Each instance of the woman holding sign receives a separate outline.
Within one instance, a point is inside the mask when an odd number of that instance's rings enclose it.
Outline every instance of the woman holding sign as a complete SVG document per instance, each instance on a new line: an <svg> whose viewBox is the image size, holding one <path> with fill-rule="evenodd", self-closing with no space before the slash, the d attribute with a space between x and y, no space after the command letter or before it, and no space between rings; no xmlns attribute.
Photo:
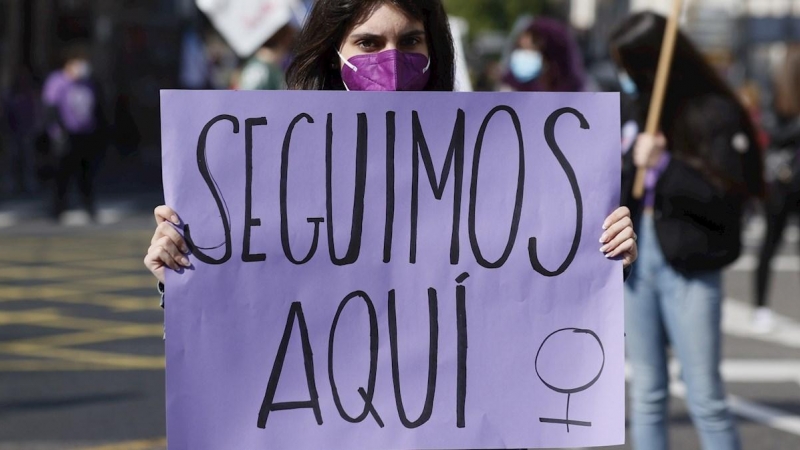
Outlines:
<svg viewBox="0 0 800 450"><path fill-rule="evenodd" d="M454 50L446 14L440 0L317 0L297 41L295 58L287 73L287 82L291 89L319 90L426 91L452 91L454 87ZM187 256L189 249L184 240L173 226L181 223L177 213L163 204L155 209L156 229L144 261L147 268L163 283L165 266L175 270L192 265ZM601 250L609 258L621 257L626 268L637 258L637 249L629 209L622 207L612 213L602 225Z"/></svg>
<svg viewBox="0 0 800 450"><path fill-rule="evenodd" d="M682 380L686 383L688 405L704 449L739 449L740 445L738 433L725 401L725 392L719 369L721 354L720 324L722 293L721 269L736 259L740 252L741 217L746 199L761 194L761 166L756 134L747 114L732 92L684 35L678 33L659 126L663 134L640 134L632 152L625 156L623 171L623 199L642 218L637 222L642 255L626 286L626 327L628 356L633 368L632 399L632 436L637 449L667 449L667 406L669 380L667 346L671 346L681 365ZM620 67L628 73L643 96L654 91L659 55L665 35L666 19L652 13L639 13L628 18L612 34L611 51ZM644 197L640 200L633 199L633 180L637 167L647 169ZM650 103L650 95L640 99L640 119L644 119Z"/></svg>

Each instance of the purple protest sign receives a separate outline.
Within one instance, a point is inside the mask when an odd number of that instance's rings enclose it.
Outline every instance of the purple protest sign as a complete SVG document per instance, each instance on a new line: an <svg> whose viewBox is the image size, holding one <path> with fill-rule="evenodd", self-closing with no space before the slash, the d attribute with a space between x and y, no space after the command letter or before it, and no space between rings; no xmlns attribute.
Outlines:
<svg viewBox="0 0 800 450"><path fill-rule="evenodd" d="M184 233L192 248L193 268L166 276L167 429L170 449L295 449L299 450L513 448L613 445L624 442L624 380L622 263L604 258L598 242L604 218L618 205L620 170L619 101L615 94L268 92L210 92L166 91L161 94L165 201L182 215Z"/></svg>

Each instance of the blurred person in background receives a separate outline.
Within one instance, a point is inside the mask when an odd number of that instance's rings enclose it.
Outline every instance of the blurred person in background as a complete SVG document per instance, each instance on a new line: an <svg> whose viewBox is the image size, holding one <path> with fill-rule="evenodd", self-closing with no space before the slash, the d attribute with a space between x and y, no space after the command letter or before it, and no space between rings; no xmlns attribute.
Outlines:
<svg viewBox="0 0 800 450"><path fill-rule="evenodd" d="M546 18L535 18L520 34L511 37L516 41L508 58L508 66L502 80L503 85L502 90L546 92L579 92L587 90L586 76L579 47L568 26L554 19Z"/></svg>
<svg viewBox="0 0 800 450"><path fill-rule="evenodd" d="M84 207L90 218L95 219L95 204L93 183L98 164L106 143L106 124L101 109L101 100L98 88L91 78L91 66L88 55L88 50L82 45L72 45L66 50L63 67L49 75L43 88L43 102L45 107L46 127L51 143L51 148L56 160L55 187L52 213L53 219L58 220L67 207L69 186L72 179L76 179Z"/></svg>
<svg viewBox="0 0 800 450"><path fill-rule="evenodd" d="M767 303L772 260L782 240L783 232L790 216L800 213L800 45L794 44L789 47L784 61L775 78L775 107L777 126L771 134L771 143L768 149L765 162L765 174L768 184L765 206L765 212L767 228L765 238L760 251L755 287L755 310L753 318L753 329L758 332L770 332L774 325L772 312Z"/></svg>
<svg viewBox="0 0 800 450"><path fill-rule="evenodd" d="M768 148L770 140L769 134L763 126L763 115L761 107L762 101L761 90L757 82L752 80L746 80L737 90L737 94L748 113L756 129L758 139L759 147L762 151Z"/></svg>
<svg viewBox="0 0 800 450"><path fill-rule="evenodd" d="M288 24L282 27L271 37L262 46L245 64L241 72L237 88L243 90L277 90L286 88L284 69L287 65L295 35L295 28Z"/></svg>
<svg viewBox="0 0 800 450"><path fill-rule="evenodd" d="M664 450L668 448L667 409L669 395L668 346L672 349L681 366L681 376L686 385L689 412L700 436L702 448L708 450L739 450L741 446L736 424L726 403L724 385L720 374L721 338L722 268L739 257L742 211L747 200L762 193L761 162L756 133L747 113L732 91L685 36L679 32L660 122L661 135L640 134L632 150L623 159L623 202L632 210L638 230L640 256L625 287L625 325L628 359L633 370L632 387L632 441L637 450ZM611 54L619 66L628 74L638 90L639 130L645 121L654 84L666 20L655 13L645 12L629 16L611 34ZM644 199L633 200L632 189L637 168L647 169Z"/></svg>
<svg viewBox="0 0 800 450"><path fill-rule="evenodd" d="M31 74L27 68L22 67L17 71L9 88L2 93L2 109L9 135L4 174L8 184L5 188L12 194L27 193L33 192L37 189L36 174L36 156L35 141L40 128L40 112L39 95Z"/></svg>

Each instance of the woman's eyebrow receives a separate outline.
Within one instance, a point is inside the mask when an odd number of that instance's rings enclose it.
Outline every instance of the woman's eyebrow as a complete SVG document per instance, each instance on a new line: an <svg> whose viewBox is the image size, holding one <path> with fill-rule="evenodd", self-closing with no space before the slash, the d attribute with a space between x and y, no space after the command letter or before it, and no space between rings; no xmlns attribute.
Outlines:
<svg viewBox="0 0 800 450"><path fill-rule="evenodd" d="M401 34L401 38L405 38L423 36L425 35L425 31L420 29L414 29L416 30L411 30L403 33Z"/></svg>
<svg viewBox="0 0 800 450"><path fill-rule="evenodd" d="M361 39L374 39L372 40L380 39L384 39L383 35L367 32L363 32L350 35L350 39L360 40ZM399 35L401 39L412 37L424 36L426 31L419 29L414 30L407 31Z"/></svg>
<svg viewBox="0 0 800 450"><path fill-rule="evenodd" d="M373 39L371 40L383 39L383 36L377 34L369 33L368 33L364 32L366 33L362 33L354 34L350 35L350 39L358 40L359 39Z"/></svg>

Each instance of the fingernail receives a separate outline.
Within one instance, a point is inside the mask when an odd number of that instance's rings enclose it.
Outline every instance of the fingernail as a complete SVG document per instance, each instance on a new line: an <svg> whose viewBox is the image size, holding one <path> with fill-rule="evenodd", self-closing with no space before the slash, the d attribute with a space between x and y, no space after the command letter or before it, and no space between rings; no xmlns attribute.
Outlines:
<svg viewBox="0 0 800 450"><path fill-rule="evenodd" d="M190 264L189 260L187 258L183 257L180 261L182 265L188 267Z"/></svg>
<svg viewBox="0 0 800 450"><path fill-rule="evenodd" d="M610 226L606 223L603 223L602 228L603 230L607 230L609 227Z"/></svg>
<svg viewBox="0 0 800 450"><path fill-rule="evenodd" d="M183 246L182 245L181 250L184 253L188 253L189 251L189 250L187 246Z"/></svg>
<svg viewBox="0 0 800 450"><path fill-rule="evenodd" d="M609 259L613 258L613 255L610 253L608 253L604 255L605 257L605 258Z"/></svg>
<svg viewBox="0 0 800 450"><path fill-rule="evenodd" d="M172 215L171 218L172 223L176 224L174 225L179 225L179 220L177 216L178 215Z"/></svg>
<svg viewBox="0 0 800 450"><path fill-rule="evenodd" d="M600 253L601 252L605 253L607 251L608 247L607 244L606 246L602 246L600 249Z"/></svg>
<svg viewBox="0 0 800 450"><path fill-rule="evenodd" d="M599 242L601 243L605 243L608 239L607 233L606 235L605 233L600 237Z"/></svg>

